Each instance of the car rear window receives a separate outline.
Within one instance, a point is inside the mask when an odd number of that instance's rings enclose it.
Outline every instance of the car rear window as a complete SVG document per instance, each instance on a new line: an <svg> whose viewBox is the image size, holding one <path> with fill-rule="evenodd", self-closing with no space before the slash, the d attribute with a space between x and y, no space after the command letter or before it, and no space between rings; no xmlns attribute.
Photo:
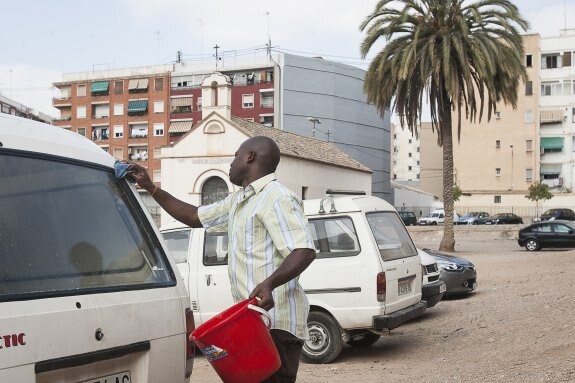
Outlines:
<svg viewBox="0 0 575 383"><path fill-rule="evenodd" d="M113 291L175 285L175 278L149 222L125 181L118 181L112 172L108 169L46 156L41 157L9 151L0 153L0 244L0 301L30 299L49 296L82 294L100 291Z"/></svg>
<svg viewBox="0 0 575 383"><path fill-rule="evenodd" d="M378 212L365 214L378 246L382 259L385 261L413 256L418 254L409 234L397 216L397 215L391 212Z"/></svg>

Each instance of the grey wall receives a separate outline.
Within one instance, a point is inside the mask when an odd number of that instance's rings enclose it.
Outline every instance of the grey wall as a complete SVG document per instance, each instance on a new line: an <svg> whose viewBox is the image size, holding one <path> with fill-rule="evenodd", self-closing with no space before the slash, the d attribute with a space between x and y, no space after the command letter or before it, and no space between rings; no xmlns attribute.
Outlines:
<svg viewBox="0 0 575 383"><path fill-rule="evenodd" d="M382 120L373 105L368 105L363 90L363 80L365 73L362 69L317 58L310 58L285 54L283 58L281 78L283 113L283 130L312 137L313 123L306 119L311 116L319 118L322 124L316 124L315 137L327 141L329 132L329 141L334 143L347 154L373 170L372 187L372 194L393 204L393 195L390 185L390 117L388 112Z"/></svg>

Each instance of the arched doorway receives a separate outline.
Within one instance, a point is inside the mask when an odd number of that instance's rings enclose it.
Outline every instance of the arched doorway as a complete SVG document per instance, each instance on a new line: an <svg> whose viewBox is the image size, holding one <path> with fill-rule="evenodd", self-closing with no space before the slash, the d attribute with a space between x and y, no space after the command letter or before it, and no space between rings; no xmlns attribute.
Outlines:
<svg viewBox="0 0 575 383"><path fill-rule="evenodd" d="M202 187L201 200L202 205L210 204L221 200L228 196L229 192L228 187L225 181L221 178L216 176L212 176L206 180Z"/></svg>

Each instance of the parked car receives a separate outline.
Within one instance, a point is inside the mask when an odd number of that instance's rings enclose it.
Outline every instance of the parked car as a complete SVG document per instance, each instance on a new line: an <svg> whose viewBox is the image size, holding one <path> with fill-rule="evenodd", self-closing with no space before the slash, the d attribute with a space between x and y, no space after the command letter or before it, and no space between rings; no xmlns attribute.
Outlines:
<svg viewBox="0 0 575 383"><path fill-rule="evenodd" d="M575 213L573 210L565 208L558 208L556 209L550 209L544 212L540 217L540 221L555 220L564 220L575 221Z"/></svg>
<svg viewBox="0 0 575 383"><path fill-rule="evenodd" d="M434 307L443 297L446 290L446 283L440 279L440 272L435 258L424 251L418 248L418 252L421 259L423 280L422 283L422 297L421 299L427 303L427 308Z"/></svg>
<svg viewBox="0 0 575 383"><path fill-rule="evenodd" d="M410 211L398 211L399 214L402 220L406 226L411 226L411 225L415 226L418 224L417 219L417 218L414 212Z"/></svg>
<svg viewBox="0 0 575 383"><path fill-rule="evenodd" d="M485 225L496 224L523 224L523 219L515 214L513 213L499 213L484 220Z"/></svg>
<svg viewBox="0 0 575 383"><path fill-rule="evenodd" d="M455 256L427 248L423 250L435 258L440 271L440 280L444 281L446 285L446 289L445 296L457 296L467 294L476 290L478 286L477 281L477 272L474 264L461 257Z"/></svg>
<svg viewBox="0 0 575 383"><path fill-rule="evenodd" d="M535 251L544 248L575 248L575 224L571 221L557 220L545 221L538 222L519 230L518 242L519 246L524 246L529 251Z"/></svg>
<svg viewBox="0 0 575 383"><path fill-rule="evenodd" d="M434 225L443 224L444 222L444 215L445 217L444 209L434 209L428 216L420 218L418 222L419 225ZM459 219L459 215L454 211L453 216L454 216L453 221L454 222L455 222Z"/></svg>
<svg viewBox="0 0 575 383"><path fill-rule="evenodd" d="M489 213L485 212L471 212L464 215L454 222L457 225L474 225L483 224L485 219L489 217Z"/></svg>
<svg viewBox="0 0 575 383"><path fill-rule="evenodd" d="M299 281L306 293L310 304L310 313L308 319L309 337L304 344L301 358L308 363L330 363L338 357L345 343L353 347L368 347L377 341L381 335L424 313L428 303L421 301L423 276L420 256L409 234L393 206L378 197L361 195L329 196L319 199L304 200L304 209L316 247L317 257L301 275ZM233 304L228 273L228 259L227 255L228 233L208 233L202 228L191 229L178 222L170 222L162 225L161 231L189 290L196 323L202 324Z"/></svg>
<svg viewBox="0 0 575 383"><path fill-rule="evenodd" d="M188 294L174 261L170 258L158 231L136 188L126 180L116 178L114 171L115 159L90 140L73 132L31 120L0 113L0 258L2 264L0 274L0 382L189 382L195 347L188 337L195 327Z"/></svg>

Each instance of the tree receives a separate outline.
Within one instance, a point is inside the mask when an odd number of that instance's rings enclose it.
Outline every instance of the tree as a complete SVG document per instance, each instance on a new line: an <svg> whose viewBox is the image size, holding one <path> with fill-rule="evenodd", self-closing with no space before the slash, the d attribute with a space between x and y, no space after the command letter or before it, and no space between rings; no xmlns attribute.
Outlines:
<svg viewBox="0 0 575 383"><path fill-rule="evenodd" d="M418 135L417 127L421 119L424 94L430 107L432 128L438 135L438 144L443 148L443 196L445 211L444 233L439 249L446 251L454 251L455 245L453 226L453 147L452 112L457 112L457 138L461 140L461 118L480 123L486 108L488 122L496 109L497 103L503 102L516 108L518 87L521 81L526 81L527 77L523 61L524 52L521 35L517 27L527 31L528 23L520 15L516 6L508 0L380 0L360 26L361 31L367 31L360 48L363 59L381 38L387 43L372 60L365 77L364 88L368 101L376 106L381 116L389 110L398 112L402 126L406 125L413 134Z"/></svg>
<svg viewBox="0 0 575 383"><path fill-rule="evenodd" d="M452 198L454 202L457 202L462 195L463 193L461 189L458 185L454 185L456 186L453 186L452 194Z"/></svg>
<svg viewBox="0 0 575 383"><path fill-rule="evenodd" d="M536 217L539 218L539 203L538 205L539 200L548 200L552 198L553 194L549 190L548 185L538 182L534 182L536 183L531 184L528 190L528 194L525 197L530 200L536 202Z"/></svg>

